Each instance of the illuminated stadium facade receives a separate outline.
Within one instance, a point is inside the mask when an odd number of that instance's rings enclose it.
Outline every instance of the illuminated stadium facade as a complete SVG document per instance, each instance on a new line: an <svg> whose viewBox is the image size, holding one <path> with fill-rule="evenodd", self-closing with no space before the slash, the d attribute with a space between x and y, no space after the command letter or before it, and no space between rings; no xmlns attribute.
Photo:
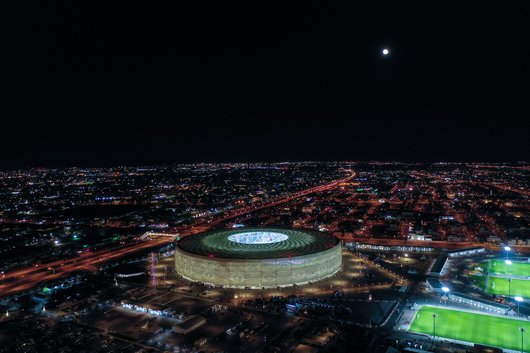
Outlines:
<svg viewBox="0 0 530 353"><path fill-rule="evenodd" d="M177 272L188 280L233 288L262 288L281 287L304 284L321 280L334 274L341 268L342 258L340 242L330 234L309 230L305 230L270 228L246 228L215 231L189 236L179 241L176 248L175 263Z"/></svg>

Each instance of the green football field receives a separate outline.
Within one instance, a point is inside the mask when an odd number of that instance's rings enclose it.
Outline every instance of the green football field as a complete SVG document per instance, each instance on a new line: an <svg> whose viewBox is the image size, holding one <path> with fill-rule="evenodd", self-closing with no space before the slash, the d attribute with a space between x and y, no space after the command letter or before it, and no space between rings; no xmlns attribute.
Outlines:
<svg viewBox="0 0 530 353"><path fill-rule="evenodd" d="M521 296L524 298L530 298L530 280L511 279L511 284L508 278L494 277L490 276L486 292L492 294L510 296L512 297L517 296Z"/></svg>
<svg viewBox="0 0 530 353"><path fill-rule="evenodd" d="M504 260L489 260L490 262L489 272L492 274L498 274L520 276L530 276L530 263L526 262L521 262L513 261L511 265L506 264Z"/></svg>
<svg viewBox="0 0 530 353"><path fill-rule="evenodd" d="M412 332L433 335L433 314L437 314L436 321L436 336L498 347L515 350L521 350L521 333L519 328L523 327L526 329L524 342L529 341L523 347L525 352L530 352L530 321L526 321L500 317L483 314L472 313L450 309L427 306L422 306L416 316L409 329Z"/></svg>

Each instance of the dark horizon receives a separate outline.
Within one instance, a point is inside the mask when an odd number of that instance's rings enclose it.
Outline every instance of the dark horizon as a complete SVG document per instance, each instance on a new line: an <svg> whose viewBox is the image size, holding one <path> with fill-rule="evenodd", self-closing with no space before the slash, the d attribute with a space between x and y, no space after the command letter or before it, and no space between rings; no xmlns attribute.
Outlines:
<svg viewBox="0 0 530 353"><path fill-rule="evenodd" d="M530 163L526 160L501 161L459 160L436 160L428 161L388 159L390 160L347 160L276 160L260 161L256 160L206 161L189 161L166 163L139 163L93 164L52 165L54 164L42 165L30 165L13 167L7 168L1 167L0 171L4 172L30 170L38 170L71 169L75 168L82 169L101 169L124 168L156 168L175 167L187 165L202 165L245 164L285 164L308 163L350 163L358 165L383 164L400 164L411 165L428 168L427 167L439 164L467 165L482 165L515 166L528 167Z"/></svg>
<svg viewBox="0 0 530 353"><path fill-rule="evenodd" d="M509 162L529 159L530 110L528 106L530 61L530 5L510 3L500 6L465 4L440 7L410 4L327 4L316 1L300 6L292 4L273 6L217 4L207 8L191 4L165 8L132 1L126 5L96 3L67 6L58 3L42 4L28 13L28 23L18 24L16 35L10 38L5 46L10 69L6 82L10 89L2 115L4 132L0 147L4 151L0 169L40 166L150 165L189 162L318 160L481 161ZM389 55L382 56L382 48L389 48Z"/></svg>

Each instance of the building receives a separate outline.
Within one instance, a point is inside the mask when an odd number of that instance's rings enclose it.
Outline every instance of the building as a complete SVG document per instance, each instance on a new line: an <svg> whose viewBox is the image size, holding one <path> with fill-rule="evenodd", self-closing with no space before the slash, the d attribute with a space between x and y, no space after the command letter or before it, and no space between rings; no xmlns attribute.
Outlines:
<svg viewBox="0 0 530 353"><path fill-rule="evenodd" d="M172 331L173 329L173 332L185 335L193 331L201 326L206 323L206 319L204 317L197 315L198 316L193 316L181 323L173 326Z"/></svg>
<svg viewBox="0 0 530 353"><path fill-rule="evenodd" d="M340 270L342 262L342 252L339 240L329 234L311 230L268 228L240 228L202 233L184 238L178 242L175 255L175 263L177 272L188 280L233 288L263 288L280 287L304 284L320 280L330 276Z"/></svg>
<svg viewBox="0 0 530 353"><path fill-rule="evenodd" d="M459 303L462 303L473 306L479 309L491 311L500 314L504 315L508 313L512 308L508 305L468 295L464 293L456 292L451 292L448 296L449 300Z"/></svg>
<svg viewBox="0 0 530 353"><path fill-rule="evenodd" d="M471 256L480 255L485 253L486 251L484 247L470 247L472 248L467 248L452 250L447 252L447 255L450 257Z"/></svg>
<svg viewBox="0 0 530 353"><path fill-rule="evenodd" d="M446 270L446 269L448 262L448 256L443 255L437 258L432 265L428 273L428 276L439 277L443 276Z"/></svg>
<svg viewBox="0 0 530 353"><path fill-rule="evenodd" d="M449 286L441 282L436 278L427 278L426 282L429 289L439 295L445 295L443 288L446 287L448 288Z"/></svg>

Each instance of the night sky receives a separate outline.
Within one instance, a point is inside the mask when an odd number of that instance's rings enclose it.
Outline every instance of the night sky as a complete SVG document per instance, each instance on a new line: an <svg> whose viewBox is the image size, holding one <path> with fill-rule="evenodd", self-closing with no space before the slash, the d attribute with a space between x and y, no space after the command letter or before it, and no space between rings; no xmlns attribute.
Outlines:
<svg viewBox="0 0 530 353"><path fill-rule="evenodd" d="M513 161L530 159L530 138L530 3L499 1L494 7L486 2L422 2L418 4L373 1L353 2L248 2L244 4L195 2L171 7L160 1L89 1L44 1L25 9L25 16L11 24L2 44L4 54L3 81L9 92L3 96L0 168L35 166L93 166L154 164L188 162L319 160ZM383 47L390 50L388 57L381 54Z"/></svg>

